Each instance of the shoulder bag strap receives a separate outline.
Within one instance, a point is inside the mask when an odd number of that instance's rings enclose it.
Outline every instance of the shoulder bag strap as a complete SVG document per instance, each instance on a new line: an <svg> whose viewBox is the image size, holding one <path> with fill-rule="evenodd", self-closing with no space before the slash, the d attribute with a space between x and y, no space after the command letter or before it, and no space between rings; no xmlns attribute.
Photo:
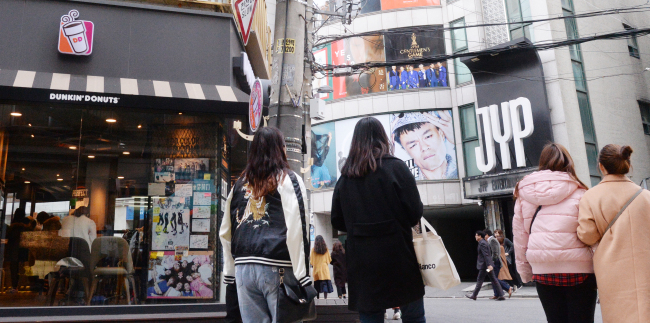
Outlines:
<svg viewBox="0 0 650 323"><path fill-rule="evenodd" d="M634 194L621 209L618 213L609 224L605 231L604 230L601 240L603 236L604 238L604 236L617 220L620 216L626 209L635 199L637 196L641 194L644 189L642 188Z"/></svg>
<svg viewBox="0 0 650 323"><path fill-rule="evenodd" d="M538 206L531 222L529 230L529 234L533 233L532 232L532 227L537 215L538 215L539 211L541 210L542 206L540 206L542 205Z"/></svg>

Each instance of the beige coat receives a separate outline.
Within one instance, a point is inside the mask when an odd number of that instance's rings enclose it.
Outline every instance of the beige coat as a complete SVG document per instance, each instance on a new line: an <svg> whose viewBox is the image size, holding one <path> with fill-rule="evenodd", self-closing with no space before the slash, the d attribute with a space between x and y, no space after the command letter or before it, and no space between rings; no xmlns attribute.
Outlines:
<svg viewBox="0 0 650 323"><path fill-rule="evenodd" d="M642 322L649 322L650 318L650 191L645 190L625 210L603 238L602 233L624 204L641 188L623 175L607 175L601 183L586 192L580 202L579 209L579 225L577 232L579 239L588 245L595 245L600 241L593 258L601 303L602 314L604 323L623 322L627 323Z"/></svg>
<svg viewBox="0 0 650 323"><path fill-rule="evenodd" d="M313 248L310 255L310 263L313 267L313 272L312 276L314 281L325 280L331 280L330 272L329 269L329 265L332 259L328 250L323 254L317 254Z"/></svg>

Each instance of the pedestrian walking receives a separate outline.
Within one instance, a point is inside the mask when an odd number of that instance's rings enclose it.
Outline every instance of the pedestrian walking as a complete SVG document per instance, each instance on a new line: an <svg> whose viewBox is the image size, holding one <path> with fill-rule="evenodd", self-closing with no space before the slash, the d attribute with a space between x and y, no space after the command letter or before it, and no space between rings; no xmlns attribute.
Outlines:
<svg viewBox="0 0 650 323"><path fill-rule="evenodd" d="M383 126L375 117L361 118L355 126L349 154L333 193L331 220L334 229L347 232L346 252L348 269L349 305L350 310L359 311L361 323L384 323L384 312L386 308L401 307L403 323L417 323L426 322L423 299L424 293L424 284L415 253L411 227L418 223L423 213L423 207L413 175L403 161L392 155L392 148Z"/></svg>
<svg viewBox="0 0 650 323"><path fill-rule="evenodd" d="M500 228L495 231L495 236L502 245L504 249L506 258L507 268L512 280L507 282L512 286L514 290L513 292L517 292L518 289L522 288L522 284L521 279L519 275L516 270L515 262L513 261L514 257L514 245L510 239L506 238L504 232Z"/></svg>
<svg viewBox="0 0 650 323"><path fill-rule="evenodd" d="M243 323L266 323L277 322L278 292L281 279L280 272L284 270L283 281L285 285L306 286L311 284L308 267L309 258L308 222L306 224L304 210L306 190L302 179L289 169L285 149L284 135L276 128L264 127L256 132L250 147L248 161L245 169L233 187L226 202L226 210L219 234L223 248L224 274L224 283L236 285L241 316Z"/></svg>
<svg viewBox="0 0 650 323"><path fill-rule="evenodd" d="M347 296L346 288L347 278L347 269L345 255L345 250L342 244L338 239L333 243L333 247L331 255L332 261L331 263L333 267L335 285L337 289L338 298L341 299L342 297L344 300Z"/></svg>
<svg viewBox="0 0 650 323"><path fill-rule="evenodd" d="M488 243L485 239L485 232L479 229L475 234L475 238L478 243L477 269L479 270L476 287L471 295L466 295L469 299L476 300L478 294L481 289L486 276L491 281L494 292L497 296L496 300L505 300L504 292L495 274L494 265L490 247Z"/></svg>
<svg viewBox="0 0 650 323"><path fill-rule="evenodd" d="M512 277L509 270L504 244L505 240L502 234L502 230L498 229L500 230L495 230L495 237L500 245L500 259L502 267L498 275L498 279L507 282L512 281ZM510 286L515 287L515 285L508 283Z"/></svg>
<svg viewBox="0 0 650 323"><path fill-rule="evenodd" d="M510 299L513 292L512 287L504 281L499 278L501 271L502 266L503 268L502 262L500 257L501 253L501 247L499 242L493 235L492 231L488 229L484 230L485 235L485 239L490 247L491 256L494 264L494 275L496 276L499 283L504 292L507 292ZM496 299L500 296L498 295L495 289L494 296L490 299Z"/></svg>
<svg viewBox="0 0 650 323"><path fill-rule="evenodd" d="M313 272L314 286L318 294L317 298L320 298L320 293L324 293L324 299L327 299L327 293L333 293L333 289L331 281L331 277L329 269L329 264L333 262L324 239L321 235L315 236L314 247L311 252L310 259L310 263L313 267Z"/></svg>
<svg viewBox="0 0 650 323"><path fill-rule="evenodd" d="M578 204L588 187L577 178L572 158L566 149L560 144L550 143L543 148L539 163L539 170L526 176L516 185L514 195L516 199L513 222L514 242L516 253L517 269L521 276L523 282L535 281L538 294L549 323L568 322L574 323L593 322L597 297L596 282L593 269L591 249L579 240L576 232L578 225Z"/></svg>
<svg viewBox="0 0 650 323"><path fill-rule="evenodd" d="M579 209L579 225L577 231L579 239L587 245L594 246L598 244L593 257L595 273L597 279L603 322L624 322L628 323L648 322L650 316L650 192L643 190L626 176L631 167L630 157L633 151L630 146L622 146L609 144L602 148L599 157L599 167L604 177L602 181L586 193L580 202Z"/></svg>

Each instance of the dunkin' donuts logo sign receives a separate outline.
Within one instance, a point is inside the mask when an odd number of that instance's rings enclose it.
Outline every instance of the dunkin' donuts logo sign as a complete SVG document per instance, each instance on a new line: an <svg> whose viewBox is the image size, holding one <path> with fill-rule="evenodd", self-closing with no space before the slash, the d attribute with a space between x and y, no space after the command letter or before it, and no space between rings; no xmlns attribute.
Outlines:
<svg viewBox="0 0 650 323"><path fill-rule="evenodd" d="M60 53L64 54L88 56L92 53L93 45L94 25L91 21L77 20L79 13L77 10L71 10L68 14L61 17L58 49Z"/></svg>

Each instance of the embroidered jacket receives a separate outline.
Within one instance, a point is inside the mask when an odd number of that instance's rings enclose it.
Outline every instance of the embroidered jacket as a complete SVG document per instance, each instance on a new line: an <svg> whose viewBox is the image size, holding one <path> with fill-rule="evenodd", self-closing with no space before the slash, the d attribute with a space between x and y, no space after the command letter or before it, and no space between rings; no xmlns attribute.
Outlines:
<svg viewBox="0 0 650 323"><path fill-rule="evenodd" d="M282 267L292 267L295 276L303 287L311 283L307 265L309 261L309 248L307 220L305 213L305 202L306 190L302 179L290 171L274 192L259 199L254 199L246 181L241 178L237 181L229 195L226 204L226 211L219 233L223 249L224 265L224 283L229 284L235 283L235 265L252 263Z"/></svg>

